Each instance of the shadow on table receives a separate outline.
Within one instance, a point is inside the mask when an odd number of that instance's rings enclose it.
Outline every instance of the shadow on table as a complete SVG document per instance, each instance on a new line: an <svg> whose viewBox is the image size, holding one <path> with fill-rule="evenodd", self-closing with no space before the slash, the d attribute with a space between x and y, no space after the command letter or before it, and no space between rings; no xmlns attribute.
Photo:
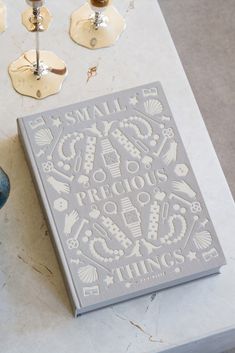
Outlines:
<svg viewBox="0 0 235 353"><path fill-rule="evenodd" d="M0 211L0 269L6 274L5 278L8 278L3 285L11 297L14 307L29 304L33 308L34 314L40 315L42 306L46 313L51 309L54 313L59 311L66 315L70 315L70 307L60 271L45 222L26 161L17 135L6 140L0 142L0 164L9 176L11 184L11 193L7 203L4 208Z"/></svg>

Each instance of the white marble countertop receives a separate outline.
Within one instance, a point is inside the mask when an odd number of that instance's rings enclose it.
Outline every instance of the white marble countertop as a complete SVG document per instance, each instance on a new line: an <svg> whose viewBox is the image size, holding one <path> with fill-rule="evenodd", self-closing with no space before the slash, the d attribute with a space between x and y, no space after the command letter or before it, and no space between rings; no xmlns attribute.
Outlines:
<svg viewBox="0 0 235 353"><path fill-rule="evenodd" d="M20 96L13 90L7 72L8 64L33 45L33 36L27 32L20 22L20 14L25 8L24 1L7 0L8 8L8 30L0 36L0 163L10 176L11 182L11 195L6 206L0 213L0 352L9 353L43 353L55 351L59 353L71 352L88 353L124 352L133 353L161 352L168 348L235 327L235 241L233 235L235 224L234 203L199 111L156 0L116 1L117 7L126 16L127 28L117 45L106 50L90 51L80 47L70 40L68 33L69 19L70 13L80 5L83 1L67 0L65 6L54 0L48 1L48 5L53 13L54 20L48 32L42 35L43 48L52 50L66 61L70 73L60 94L40 101ZM216 228L228 262L221 275L203 279L85 315L75 320L71 313L69 303L62 279L38 201L16 133L16 117L48 109L157 80L161 81L182 136L211 216ZM98 75L87 83L87 73L89 66L98 64Z"/></svg>

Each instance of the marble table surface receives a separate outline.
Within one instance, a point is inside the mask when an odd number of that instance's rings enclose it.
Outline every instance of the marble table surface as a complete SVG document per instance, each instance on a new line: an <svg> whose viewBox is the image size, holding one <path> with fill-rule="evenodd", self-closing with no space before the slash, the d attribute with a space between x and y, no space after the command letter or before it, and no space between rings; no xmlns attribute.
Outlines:
<svg viewBox="0 0 235 353"><path fill-rule="evenodd" d="M70 73L60 94L40 101L21 96L13 91L7 72L8 64L33 45L33 39L20 24L20 13L26 8L22 0L8 0L8 30L0 36L1 57L0 61L0 164L9 174L11 181L11 195L6 206L0 213L0 353L44 353L54 351L58 353L72 352L87 353L125 352L132 353L168 352L168 348L176 346L218 333L229 332L234 335L235 325L235 240L233 234L235 226L235 210L233 200L198 107L170 36L159 6L156 0L116 1L116 5L126 18L127 29L116 46L103 50L90 51L80 47L70 40L68 33L69 15L83 2L79 0L66 0L66 6L61 6L61 2L51 0L48 5L53 13L54 21L47 33L42 35L42 48L53 50L67 62ZM226 256L228 265L222 269L221 275L203 279L120 304L85 315L75 320L71 314L69 302L41 210L16 132L16 117L56 107L156 80L162 82L193 167ZM98 74L87 83L87 68L98 64ZM223 347L218 345L203 352L220 352Z"/></svg>

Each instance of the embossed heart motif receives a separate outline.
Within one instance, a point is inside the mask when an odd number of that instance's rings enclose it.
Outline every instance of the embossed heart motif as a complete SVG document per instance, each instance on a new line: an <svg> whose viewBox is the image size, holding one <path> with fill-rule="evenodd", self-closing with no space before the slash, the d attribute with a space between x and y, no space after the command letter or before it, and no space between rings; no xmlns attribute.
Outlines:
<svg viewBox="0 0 235 353"><path fill-rule="evenodd" d="M155 198L159 201L163 201L166 196L167 195L163 192L157 191L155 195Z"/></svg>
<svg viewBox="0 0 235 353"><path fill-rule="evenodd" d="M145 156L142 160L143 164L147 166L151 166L152 162L153 162L153 158L149 156Z"/></svg>
<svg viewBox="0 0 235 353"><path fill-rule="evenodd" d="M80 184L84 184L89 182L89 177L84 175L80 175L78 179L78 183Z"/></svg>
<svg viewBox="0 0 235 353"><path fill-rule="evenodd" d="M91 210L89 214L89 215L91 218L96 219L100 216L100 211L97 209L95 208Z"/></svg>

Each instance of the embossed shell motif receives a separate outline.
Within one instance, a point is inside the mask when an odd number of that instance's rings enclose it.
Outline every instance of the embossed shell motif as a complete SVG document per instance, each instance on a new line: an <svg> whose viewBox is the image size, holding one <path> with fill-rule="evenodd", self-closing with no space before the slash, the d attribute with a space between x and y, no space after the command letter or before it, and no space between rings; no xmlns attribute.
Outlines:
<svg viewBox="0 0 235 353"><path fill-rule="evenodd" d="M50 145L53 139L53 137L51 131L48 129L40 129L35 135L35 141L38 146L41 146Z"/></svg>
<svg viewBox="0 0 235 353"><path fill-rule="evenodd" d="M79 268L78 273L78 275L80 279L83 283L90 283L90 284L97 281L98 280L98 276L97 271L95 267L91 265L89 265Z"/></svg>
<svg viewBox="0 0 235 353"><path fill-rule="evenodd" d="M149 99L151 100L147 100L144 104L145 110L148 115L153 116L157 114L161 114L163 110L163 108L162 104L159 100L155 99Z"/></svg>
<svg viewBox="0 0 235 353"><path fill-rule="evenodd" d="M195 245L198 250L202 250L208 248L212 243L212 239L211 234L207 231L201 231L203 232L196 233L194 236L193 240Z"/></svg>

